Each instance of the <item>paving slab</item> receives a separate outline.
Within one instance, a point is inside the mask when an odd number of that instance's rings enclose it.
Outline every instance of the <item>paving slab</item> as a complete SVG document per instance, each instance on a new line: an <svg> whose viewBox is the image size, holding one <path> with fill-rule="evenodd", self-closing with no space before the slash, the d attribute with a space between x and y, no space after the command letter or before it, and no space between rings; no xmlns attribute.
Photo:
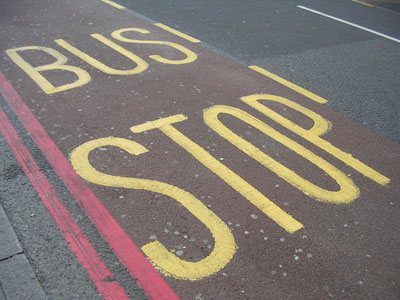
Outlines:
<svg viewBox="0 0 400 300"><path fill-rule="evenodd" d="M0 282L4 295L7 300L17 300L28 299L43 300L47 298L43 291L34 274L29 263L24 254L19 254L0 262Z"/></svg>
<svg viewBox="0 0 400 300"><path fill-rule="evenodd" d="M4 293L0 285L0 300L6 300Z"/></svg>
<svg viewBox="0 0 400 300"><path fill-rule="evenodd" d="M24 299L47 299L24 253L12 227L1 205L0 206L0 238L1 242L0 247L0 299L9 300L13 299L17 300Z"/></svg>
<svg viewBox="0 0 400 300"><path fill-rule="evenodd" d="M0 245L0 261L1 261L22 252L22 249L12 227L8 220L8 219L1 205L0 206L0 240L2 241Z"/></svg>

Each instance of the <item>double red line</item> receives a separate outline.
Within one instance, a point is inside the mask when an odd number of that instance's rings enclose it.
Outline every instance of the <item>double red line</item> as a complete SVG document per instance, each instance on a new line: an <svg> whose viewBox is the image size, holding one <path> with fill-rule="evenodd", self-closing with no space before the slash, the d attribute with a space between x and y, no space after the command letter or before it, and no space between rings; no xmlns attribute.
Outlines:
<svg viewBox="0 0 400 300"><path fill-rule="evenodd" d="M103 237L109 244L119 259L125 266L132 277L137 279L137 283L152 300L178 300L179 298L153 267L105 208L91 190L76 173L67 160L34 116L4 75L0 73L0 91L36 144L61 179ZM105 299L129 299L119 282L113 280L113 275L108 269L69 212L57 196L55 191L22 141L5 113L0 106L0 130L14 153L16 158L60 230L63 234L71 249L83 266L101 295Z"/></svg>

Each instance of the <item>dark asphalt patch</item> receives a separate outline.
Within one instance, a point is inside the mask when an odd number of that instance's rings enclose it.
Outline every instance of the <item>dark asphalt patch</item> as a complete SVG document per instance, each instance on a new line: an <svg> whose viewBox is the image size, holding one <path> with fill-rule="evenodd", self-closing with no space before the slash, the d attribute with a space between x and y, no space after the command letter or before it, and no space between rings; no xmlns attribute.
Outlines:
<svg viewBox="0 0 400 300"><path fill-rule="evenodd" d="M15 164L13 164L11 165L3 171L3 178L6 180L12 179L16 177L21 174L23 174L23 172L20 166Z"/></svg>
<svg viewBox="0 0 400 300"><path fill-rule="evenodd" d="M378 2L374 3L375 6L381 7L395 12L400 13L400 3L388 3L382 2L384 3Z"/></svg>

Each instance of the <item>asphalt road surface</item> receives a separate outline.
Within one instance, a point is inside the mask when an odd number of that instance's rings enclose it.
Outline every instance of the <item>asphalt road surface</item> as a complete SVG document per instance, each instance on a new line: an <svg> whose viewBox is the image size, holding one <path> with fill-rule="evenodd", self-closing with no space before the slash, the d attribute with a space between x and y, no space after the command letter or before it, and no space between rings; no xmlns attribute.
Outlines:
<svg viewBox="0 0 400 300"><path fill-rule="evenodd" d="M0 200L39 282L49 299L399 299L400 234L399 208L400 178L400 103L400 19L396 3L341 1L136 1L126 0L16 1L0 0L0 149L1 173Z"/></svg>

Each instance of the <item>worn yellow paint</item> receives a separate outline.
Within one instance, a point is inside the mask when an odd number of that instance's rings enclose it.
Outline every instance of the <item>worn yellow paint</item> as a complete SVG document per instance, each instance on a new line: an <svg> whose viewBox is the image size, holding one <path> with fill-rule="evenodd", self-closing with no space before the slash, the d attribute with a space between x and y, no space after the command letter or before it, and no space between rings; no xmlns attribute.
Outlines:
<svg viewBox="0 0 400 300"><path fill-rule="evenodd" d="M114 7L118 9L124 9L125 7L114 2L109 0L100 0L103 2L109 4L109 5Z"/></svg>
<svg viewBox="0 0 400 300"><path fill-rule="evenodd" d="M197 59L197 55L192 51L178 44L172 42L162 41L153 41L139 40L127 38L121 35L126 32L137 32L143 34L147 34L151 33L147 30L139 28L126 28L120 29L112 32L111 36L116 39L123 42L130 43L144 44L163 45L171 47L183 53L187 57L179 60L171 60L163 57L159 55L149 55L150 58L161 63L177 65L191 63Z"/></svg>
<svg viewBox="0 0 400 300"><path fill-rule="evenodd" d="M162 182L154 180L125 177L110 175L100 172L93 167L89 161L89 153L99 147L110 146L114 146L122 149L133 155L139 155L148 152L146 148L136 142L121 138L108 137L94 140L84 143L72 151L70 155L70 160L73 167L78 174L89 182L104 186L132 189L145 190L165 195L177 201L182 205L210 230L215 242L213 251L205 258L196 262L189 262L179 258L169 251L158 241L150 242L142 247L143 251L156 267L162 272L167 275L182 279L191 280L198 280L211 275L217 272L226 266L232 259L236 251L236 246L234 238L228 226L199 200L191 194L178 187Z"/></svg>
<svg viewBox="0 0 400 300"><path fill-rule="evenodd" d="M244 111L234 107L219 105L215 105L203 111L204 120L207 125L221 136L230 142L242 151L251 157L286 181L306 194L320 201L335 203L349 203L358 197L359 191L350 178L335 167L320 157L296 142L292 140L253 116ZM236 118L248 124L274 139L291 150L315 165L332 177L340 187L338 191L331 191L320 187L303 178L293 171L266 154L258 148L233 132L222 123L217 117L221 114L227 114Z"/></svg>
<svg viewBox="0 0 400 300"><path fill-rule="evenodd" d="M353 2L364 5L369 7L373 7L374 6L370 4L362 1L352 0Z"/></svg>
<svg viewBox="0 0 400 300"><path fill-rule="evenodd" d="M134 68L129 70L120 70L109 67L99 61L73 46L64 40L60 39L55 40L56 43L76 56L85 61L89 64L103 72L107 74L116 75L129 75L138 74L142 72L148 68L148 63L138 56L127 50L119 45L99 34L91 34L92 37L98 40L109 47L120 53L131 60L138 65Z"/></svg>
<svg viewBox="0 0 400 300"><path fill-rule="evenodd" d="M10 59L15 63L35 81L46 94L51 94L81 86L90 82L91 78L88 72L81 68L64 64L69 60L63 54L51 48L35 46L26 46L28 47L23 47L5 50ZM56 61L52 63L45 65L34 67L23 59L17 52L27 51L28 50L37 50L42 51L54 57ZM58 86L56 87L45 78L40 72L47 71L51 71L53 70L59 70L68 71L74 73L78 78L75 82Z"/></svg>
<svg viewBox="0 0 400 300"><path fill-rule="evenodd" d="M254 205L288 232L293 233L304 226L287 213L280 208L256 189L238 175L216 159L201 147L172 126L173 123L184 121L188 118L181 114L164 118L131 127L131 132L138 133L154 129L159 129L176 143L188 152L195 158L248 200Z"/></svg>
<svg viewBox="0 0 400 300"><path fill-rule="evenodd" d="M273 80L276 81L281 84L286 86L291 89L311 99L312 100L322 104L324 104L328 102L329 101L301 87L282 78L260 67L253 65L248 67L249 68L263 75L268 77Z"/></svg>
<svg viewBox="0 0 400 300"><path fill-rule="evenodd" d="M201 41L188 35L170 27L164 24L160 23L155 23L154 25L180 37L189 41L193 43L200 43Z"/></svg>
<svg viewBox="0 0 400 300"><path fill-rule="evenodd" d="M299 105L285 98L267 94L255 94L248 96L242 97L241 100L260 112L315 145L322 149L372 180L382 185L386 185L390 182L389 178L381 174L355 158L350 154L343 151L333 145L329 142L321 138L320 135L324 133L324 128L330 127L329 122L306 108ZM313 119L315 123L313 128L308 130L301 127L260 103L260 101L265 101L263 100L278 102L288 106L304 114ZM315 129L315 127L321 127L321 129Z"/></svg>
<svg viewBox="0 0 400 300"><path fill-rule="evenodd" d="M268 117L269 117L280 124L284 125L287 128L291 128L293 127L300 128L307 131L311 135L321 136L331 130L332 126L331 122L327 120L320 115L297 103L289 100L285 98L278 96L266 94L256 94L248 96L242 97L241 100L247 104L253 107L255 106L265 108L264 112L268 112ZM313 120L313 126L309 129L305 129L297 125L293 122L283 117L278 113L264 106L260 103L258 103L258 100L267 100L279 103L284 105L288 107L301 113L312 120Z"/></svg>

